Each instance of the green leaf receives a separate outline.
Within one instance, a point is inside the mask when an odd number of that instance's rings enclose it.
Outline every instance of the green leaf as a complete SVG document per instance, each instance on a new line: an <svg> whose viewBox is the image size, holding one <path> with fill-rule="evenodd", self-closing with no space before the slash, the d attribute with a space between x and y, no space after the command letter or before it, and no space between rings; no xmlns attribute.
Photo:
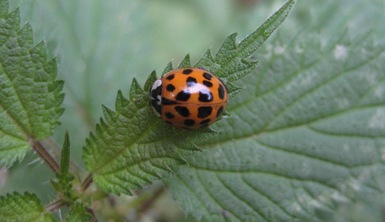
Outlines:
<svg viewBox="0 0 385 222"><path fill-rule="evenodd" d="M228 90L230 100L236 93L240 92L240 87L235 86L233 82L251 73L256 69L257 61L249 59L250 56L259 49L259 48L279 26L286 18L294 5L295 1L293 0L289 0L260 26L257 30L248 36L238 44L236 44L236 39L237 33L228 36L216 54L215 59L212 55L210 50L207 50L200 60L193 67L201 67L206 69L218 76L226 83Z"/></svg>
<svg viewBox="0 0 385 222"><path fill-rule="evenodd" d="M307 221L336 221L341 218L350 218L344 213L355 214L350 209L369 209L365 200L355 203L351 193L359 193L383 196L385 189L384 185L385 109L385 45L383 39L385 32L384 26L372 26L368 24L379 24L383 21L385 5L383 1L375 5L358 1L319 1L317 6L323 8L318 15L311 14L309 18L317 17L323 28L322 35L304 29L294 34L280 32L266 46L261 49L256 57L260 60L256 73L240 80L236 83L247 88L231 101L228 108L231 117L217 124L222 133L207 140L199 141L197 145L205 151L188 158L189 165L180 167L175 177L166 178L166 182L173 196L185 211L200 220L209 221L298 221L305 217ZM335 21L341 19L341 12L372 12L365 14L352 14L336 27ZM367 218L379 218L381 204L372 209L376 214L366 218L368 212L360 215L363 222ZM306 13L315 1L302 1L300 5ZM347 203L347 206L336 207L335 201ZM332 8L336 14L329 15ZM300 10L295 16L303 15ZM354 20L358 15L361 20ZM322 216L316 212L323 212Z"/></svg>
<svg viewBox="0 0 385 222"><path fill-rule="evenodd" d="M70 141L68 132L66 132L65 135L64 142L62 147L61 156L60 169L60 173L61 175L65 175L68 174L69 170L70 162Z"/></svg>
<svg viewBox="0 0 385 222"><path fill-rule="evenodd" d="M369 192L365 192L361 194L354 194L358 196L351 197L351 201L335 200L330 206L332 207L329 209L320 209L316 211L312 218L308 217L300 220L304 222L311 220L315 217L322 221L347 221L351 222L374 221L383 221L384 198L385 198L384 194L376 194Z"/></svg>
<svg viewBox="0 0 385 222"><path fill-rule="evenodd" d="M26 193L24 194L14 193L12 194L8 194L5 196L0 196L0 215L1 221L18 221L41 222L49 222L56 221L51 213L47 212L42 204L38 198L35 194Z"/></svg>
<svg viewBox="0 0 385 222"><path fill-rule="evenodd" d="M65 201L71 201L74 199L73 190L72 191L73 186L74 176L71 174L61 174L57 173L56 176L56 178L52 179L51 182L52 185L55 190L62 193L64 198L65 198Z"/></svg>
<svg viewBox="0 0 385 222"><path fill-rule="evenodd" d="M33 37L30 25L26 24L20 29L19 10L8 14L8 6L7 1L2 1L0 8L0 119L0 165L10 167L15 161L23 159L30 147L29 140L40 140L52 134L52 131L59 123L58 119L64 110L61 107L64 96L61 91L64 82L55 80L56 76L56 61L47 59L45 44L41 42L35 45L33 42Z"/></svg>
<svg viewBox="0 0 385 222"><path fill-rule="evenodd" d="M190 59L190 55L188 53L180 63L179 62L178 68L186 68L191 67Z"/></svg>
<svg viewBox="0 0 385 222"><path fill-rule="evenodd" d="M55 190L62 193L64 198L66 198L66 201L72 201L73 197L72 193L73 181L75 178L71 172L69 172L70 162L70 141L68 132L66 132L62 148L61 157L60 168L60 172L56 173L56 178L52 179L51 182Z"/></svg>
<svg viewBox="0 0 385 222"><path fill-rule="evenodd" d="M129 99L125 98L119 90L115 106L116 112L103 106L104 117L96 128L96 133L91 135L84 150L84 158L88 169L93 175L93 179L100 188L108 192L118 193L130 193L131 190L140 188L156 179L163 178L165 174L174 173L175 167L186 163L184 159L199 150L194 143L199 140L204 139L215 132L208 128L196 131L181 130L168 125L154 115L148 103L148 91L155 76L153 72L145 83L145 91L141 88L134 78L129 94ZM223 69L215 69L220 73L230 69L234 71L226 75L222 73L221 77L227 78L231 81L247 74L245 70L251 71L257 63L244 60L261 45L287 16L293 6L294 1L289 1L270 18L255 32L239 44L239 49L235 44L235 35L230 36L225 42L217 55L218 65L222 65ZM188 54L178 67L183 67L191 65ZM170 62L163 72L163 74L173 69ZM239 91L235 86L231 85L232 93ZM197 62L198 66L203 62Z"/></svg>
<svg viewBox="0 0 385 222"><path fill-rule="evenodd" d="M215 58L213 58L209 49L197 63L194 67L202 67L210 71L225 81L223 82L232 82L241 78L246 75L250 74L256 67L256 61L248 59L269 37L287 17L291 10L295 2L294 0L289 0L278 10L271 16L254 32L248 36L238 44L236 44L236 39L237 33L228 36L216 54Z"/></svg>
<svg viewBox="0 0 385 222"><path fill-rule="evenodd" d="M172 70L173 70L173 66L171 62L169 62L165 68L162 73L162 76L168 72ZM186 56L185 59L185 61L187 57L188 59L188 56ZM183 64L182 62L181 64Z"/></svg>
<svg viewBox="0 0 385 222"><path fill-rule="evenodd" d="M56 178L51 180L51 183L56 191L64 193L63 194L63 195L66 199L66 201L70 201L73 199L72 190L73 185L73 181L75 178L72 173L69 172L70 162L70 141L68 132L66 132L62 148L61 157L60 168L60 172L56 174Z"/></svg>
<svg viewBox="0 0 385 222"><path fill-rule="evenodd" d="M116 100L115 111L103 106L104 117L97 126L95 134L91 134L84 149L84 158L88 169L93 175L93 179L100 188L108 192L118 193L129 193L133 189L137 189L153 181L173 172L176 166L185 163L184 157L196 153L199 149L192 143L201 137L206 138L210 130L206 130L206 134L201 132L192 132L188 135L185 135L187 130L182 130L176 129L163 122L156 117L148 104L148 90L144 91L134 78L131 87L128 99L124 97L121 91L119 91ZM155 76L154 72L150 75L149 79L153 80ZM150 87L148 81L144 86ZM193 139L196 134L202 135ZM159 131L160 126L163 130Z"/></svg>
<svg viewBox="0 0 385 222"><path fill-rule="evenodd" d="M68 218L66 221L72 222L87 221L93 221L94 217L93 216L81 202L75 202L69 209Z"/></svg>

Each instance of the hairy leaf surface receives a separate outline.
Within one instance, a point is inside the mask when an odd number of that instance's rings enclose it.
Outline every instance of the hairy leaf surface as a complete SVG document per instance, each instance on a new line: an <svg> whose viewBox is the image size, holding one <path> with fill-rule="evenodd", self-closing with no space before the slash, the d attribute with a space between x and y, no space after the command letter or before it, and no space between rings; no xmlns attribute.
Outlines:
<svg viewBox="0 0 385 222"><path fill-rule="evenodd" d="M5 196L0 196L0 209L1 221L18 221L41 222L50 222L57 221L50 212L47 212L42 204L36 195L28 193L22 194L16 193L12 193Z"/></svg>
<svg viewBox="0 0 385 222"><path fill-rule="evenodd" d="M8 1L1 1L0 8L0 165L6 166L10 166L17 160L21 160L30 149L29 141L32 139L39 140L51 135L53 130L59 123L58 119L64 110L61 107L64 96L61 92L63 82L56 80L56 61L47 59L45 44L42 42L34 45L32 31L30 25L26 24L20 29L19 10L8 13Z"/></svg>

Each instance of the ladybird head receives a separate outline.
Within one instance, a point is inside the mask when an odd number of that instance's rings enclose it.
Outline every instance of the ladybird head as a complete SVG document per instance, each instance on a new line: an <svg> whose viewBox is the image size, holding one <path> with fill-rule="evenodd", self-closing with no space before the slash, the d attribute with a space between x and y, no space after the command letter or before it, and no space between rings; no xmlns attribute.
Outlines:
<svg viewBox="0 0 385 222"><path fill-rule="evenodd" d="M162 99L161 95L162 91L162 81L161 79L157 79L153 84L150 91L151 106L156 116L160 117L161 113L161 109Z"/></svg>

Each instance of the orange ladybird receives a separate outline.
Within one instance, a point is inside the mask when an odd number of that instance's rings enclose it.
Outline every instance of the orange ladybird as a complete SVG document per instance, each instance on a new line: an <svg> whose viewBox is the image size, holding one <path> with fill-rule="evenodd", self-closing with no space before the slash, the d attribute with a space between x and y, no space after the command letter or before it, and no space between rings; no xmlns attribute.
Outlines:
<svg viewBox="0 0 385 222"><path fill-rule="evenodd" d="M173 70L167 73L160 79L154 82L150 91L151 105L155 114L167 122L175 126L190 129L196 129L207 126L217 121L226 108L228 97L228 93L225 85L219 78L205 70L200 68L186 68Z"/></svg>

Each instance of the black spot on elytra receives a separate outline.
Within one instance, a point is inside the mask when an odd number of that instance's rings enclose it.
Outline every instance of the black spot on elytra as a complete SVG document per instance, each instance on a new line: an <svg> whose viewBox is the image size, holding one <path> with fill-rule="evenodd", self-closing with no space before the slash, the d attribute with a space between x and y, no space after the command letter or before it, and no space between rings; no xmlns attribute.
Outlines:
<svg viewBox="0 0 385 222"><path fill-rule="evenodd" d="M216 116L217 117L219 117L222 113L224 108L222 105L218 110Z"/></svg>
<svg viewBox="0 0 385 222"><path fill-rule="evenodd" d="M204 78L208 80L211 80L213 76L211 74L204 72L203 75Z"/></svg>
<svg viewBox="0 0 385 222"><path fill-rule="evenodd" d="M205 80L201 83L204 83L202 84L208 87L212 87L214 85L209 81Z"/></svg>
<svg viewBox="0 0 385 222"><path fill-rule="evenodd" d="M190 114L189 110L187 110L189 109L183 106L176 106L175 109L180 115L184 117L188 117Z"/></svg>
<svg viewBox="0 0 385 222"><path fill-rule="evenodd" d="M212 107L208 106L201 106L203 107L199 107L198 110L198 117L202 119L203 119L211 115L212 111Z"/></svg>
<svg viewBox="0 0 385 222"><path fill-rule="evenodd" d="M199 94L199 98L197 99L201 102L209 102L213 101L213 96L211 92L209 91L205 92L207 91L200 91Z"/></svg>
<svg viewBox="0 0 385 222"><path fill-rule="evenodd" d="M175 86L171 84L169 84L166 86L166 90L170 92L173 92L175 90Z"/></svg>
<svg viewBox="0 0 385 222"><path fill-rule="evenodd" d="M184 121L184 125L189 126L193 126L195 123L195 121L191 119L187 119Z"/></svg>
<svg viewBox="0 0 385 222"><path fill-rule="evenodd" d="M165 78L168 80L170 80L174 79L175 75L176 74L171 74Z"/></svg>
<svg viewBox="0 0 385 222"><path fill-rule="evenodd" d="M175 115L169 112L165 113L166 118L171 119L172 119L176 116Z"/></svg>
<svg viewBox="0 0 385 222"><path fill-rule="evenodd" d="M222 84L224 87L226 92L228 92L228 90L226 86L222 80L218 78L218 79Z"/></svg>
<svg viewBox="0 0 385 222"><path fill-rule="evenodd" d="M210 119L206 119L202 121L201 120L200 125L206 125L212 120Z"/></svg>
<svg viewBox="0 0 385 222"><path fill-rule="evenodd" d="M188 77L186 81L187 86L190 87L196 84L197 82L196 78L190 77Z"/></svg>
<svg viewBox="0 0 385 222"><path fill-rule="evenodd" d="M193 70L191 69L184 69L182 72L182 73L187 75L193 72Z"/></svg>
<svg viewBox="0 0 385 222"><path fill-rule="evenodd" d="M190 97L191 94L188 92L182 91L178 93L176 97L176 100L181 101L187 101Z"/></svg>
<svg viewBox="0 0 385 222"><path fill-rule="evenodd" d="M162 97L162 105L171 105L178 104L176 101L170 100L164 97Z"/></svg>
<svg viewBox="0 0 385 222"><path fill-rule="evenodd" d="M225 91L224 87L223 87L221 83L218 88L218 94L220 99L224 99Z"/></svg>

